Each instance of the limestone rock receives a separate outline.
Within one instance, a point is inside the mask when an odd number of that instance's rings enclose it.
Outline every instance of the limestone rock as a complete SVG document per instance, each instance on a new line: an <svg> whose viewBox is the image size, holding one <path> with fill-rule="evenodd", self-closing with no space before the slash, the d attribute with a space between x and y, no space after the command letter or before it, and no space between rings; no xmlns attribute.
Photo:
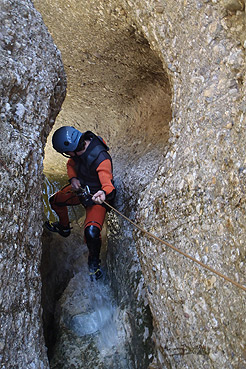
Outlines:
<svg viewBox="0 0 246 369"><path fill-rule="evenodd" d="M1 143L0 158L1 198L0 202L1 232L1 243L0 258L1 280L0 286L1 290L1 349L0 366L5 369L17 367L22 368L48 368L48 364L42 331L41 306L41 284L39 267L41 258L42 210L41 195L42 191L43 151L47 136L58 113L65 95L65 76L59 52L42 21L40 14L35 10L31 1L9 1L1 0L0 29L0 70Z"/></svg>
<svg viewBox="0 0 246 369"><path fill-rule="evenodd" d="M160 237L196 258L205 262L244 285L245 281L245 240L246 236L245 197L246 190L245 149L245 21L244 4L241 0L235 1L151 1L113 0L103 1L49 0L43 1L35 0L35 5L42 13L44 20L61 52L68 77L68 94L54 129L65 123L74 125L82 130L90 129L103 136L112 149L118 192L116 207L126 215ZM40 202L43 147L64 96L64 77L59 54L30 1L1 1L1 23L3 27L1 68L2 129L1 154L2 235L4 242L1 261L3 304L2 334L3 362L6 368L18 362L20 366L29 368L47 366L40 330L40 285L39 272L41 223ZM130 224L110 215L108 266L117 300L130 311L129 318L133 333L130 340L132 353L138 367L145 368L152 362L154 366L164 368L245 368L245 293L216 277L153 240L134 230ZM47 169L64 171L64 161L54 161L53 151L49 147L46 152ZM28 357L23 354L27 346L32 349ZM8 365L7 356L11 350L13 354Z"/></svg>

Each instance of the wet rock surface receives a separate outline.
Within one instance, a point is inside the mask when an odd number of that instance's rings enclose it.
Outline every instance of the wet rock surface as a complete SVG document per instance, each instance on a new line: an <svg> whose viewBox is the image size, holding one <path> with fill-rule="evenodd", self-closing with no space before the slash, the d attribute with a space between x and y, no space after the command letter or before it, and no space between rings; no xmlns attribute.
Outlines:
<svg viewBox="0 0 246 369"><path fill-rule="evenodd" d="M124 305L118 305L111 289L106 268L105 258L102 262L103 278L96 280L90 277L87 265L88 251L83 239L81 227L73 223L73 229L71 234L66 240L59 235L44 231L43 239L42 280L43 284L42 303L44 307L44 315L43 313L46 343L49 347L50 368L75 368L79 369L90 368L135 368L130 352L129 345L133 336L127 311ZM105 256L105 248L101 254Z"/></svg>
<svg viewBox="0 0 246 369"><path fill-rule="evenodd" d="M128 341L129 337L127 336L123 320L121 320L123 312L118 312L117 307L113 305L113 300L112 293L103 279L96 281L91 281L86 267L81 272L75 275L64 292L63 296L57 307L60 316L59 333L57 339L53 357L50 364L51 368L104 368L132 368L127 351Z"/></svg>

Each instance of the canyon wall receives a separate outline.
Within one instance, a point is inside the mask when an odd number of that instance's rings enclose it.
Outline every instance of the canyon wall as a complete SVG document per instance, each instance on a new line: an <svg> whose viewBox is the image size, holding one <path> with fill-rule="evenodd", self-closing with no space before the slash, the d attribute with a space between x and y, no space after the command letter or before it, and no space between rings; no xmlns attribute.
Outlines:
<svg viewBox="0 0 246 369"><path fill-rule="evenodd" d="M35 0L35 4L61 52L68 80L67 96L53 129L68 123L82 130L89 129L103 136L111 148L114 163L116 184L118 191L116 207L151 232L199 260L244 285L245 281L245 239L246 235L245 196L246 167L245 162L245 2L241 0L87 1ZM40 282L39 271L42 216L41 196L43 151L47 137L64 98L65 78L59 54L40 17L29 1L2 1L1 78L2 121L1 132L1 206L3 247L1 252L2 294L1 345L3 368L10 368L18 361L20 367L47 367L41 329L40 312ZM155 346L155 357L149 356L150 368L245 368L245 292L136 230L112 212L109 216L108 247L108 270L119 300L131 314L133 331L139 326L142 343L152 332L143 318L150 310L153 324L152 338ZM64 160L52 151L49 136L45 154L45 173L65 172ZM132 334L133 356L138 343ZM24 354L26 346L30 348L28 355ZM139 366L145 367L138 356Z"/></svg>
<svg viewBox="0 0 246 369"><path fill-rule="evenodd" d="M173 116L170 125L170 148L154 179L140 195L137 213L138 222L166 241L235 280L245 285L245 100L245 15L243 2L207 1L169 1L164 4L153 2L139 10L141 4L127 2L128 9L152 46L159 54L169 72L173 94L172 106ZM156 343L159 348L158 362L170 368L245 368L245 292L213 274L197 266L158 242L144 238L139 233L137 244L156 331Z"/></svg>
<svg viewBox="0 0 246 369"><path fill-rule="evenodd" d="M1 281L1 302L0 364L1 368L48 368L48 363L42 330L41 307L41 284L40 277L41 241L43 214L42 194L44 146L51 128L59 111L65 96L65 88L66 82L60 54L45 26L39 13L35 10L31 1L9 1L0 0L1 9L0 18L1 29L0 44L1 53L0 64L1 70L0 79L1 123L0 158L1 198L0 202L1 212L1 244L0 259Z"/></svg>

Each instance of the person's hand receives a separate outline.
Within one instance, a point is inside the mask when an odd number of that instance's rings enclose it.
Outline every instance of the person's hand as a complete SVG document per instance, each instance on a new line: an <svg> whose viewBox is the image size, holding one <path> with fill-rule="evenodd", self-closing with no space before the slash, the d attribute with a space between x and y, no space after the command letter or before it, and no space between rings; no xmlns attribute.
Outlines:
<svg viewBox="0 0 246 369"><path fill-rule="evenodd" d="M80 189L81 185L79 180L76 178L72 178L71 183L71 185L72 189L76 191Z"/></svg>
<svg viewBox="0 0 246 369"><path fill-rule="evenodd" d="M101 190L100 190L94 194L92 198L93 201L97 204L101 204L105 201L106 197L105 192Z"/></svg>

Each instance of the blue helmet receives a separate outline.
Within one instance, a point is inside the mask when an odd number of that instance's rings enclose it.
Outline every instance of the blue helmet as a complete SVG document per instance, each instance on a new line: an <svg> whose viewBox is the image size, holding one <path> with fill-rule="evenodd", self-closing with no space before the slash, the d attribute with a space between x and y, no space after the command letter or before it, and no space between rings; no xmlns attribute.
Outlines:
<svg viewBox="0 0 246 369"><path fill-rule="evenodd" d="M70 151L75 151L78 146L82 133L73 127L69 126L63 126L55 131L52 138L52 143L55 150L60 153L64 153Z"/></svg>

